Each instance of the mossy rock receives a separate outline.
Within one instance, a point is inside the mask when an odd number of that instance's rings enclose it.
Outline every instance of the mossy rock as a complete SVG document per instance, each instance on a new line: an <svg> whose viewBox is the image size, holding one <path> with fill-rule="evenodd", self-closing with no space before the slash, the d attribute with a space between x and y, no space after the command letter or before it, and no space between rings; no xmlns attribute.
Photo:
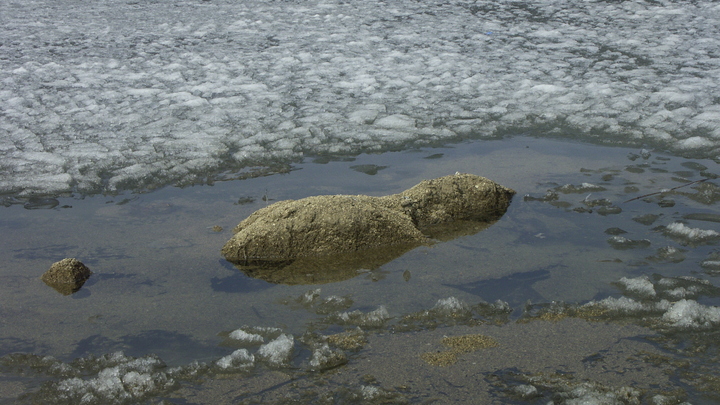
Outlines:
<svg viewBox="0 0 720 405"><path fill-rule="evenodd" d="M430 226L462 220L485 222L491 222L497 220L506 212L515 191L502 186L484 177L468 174L458 174L425 181L401 193L383 198L392 199L399 199L407 215L411 217L416 226L421 229Z"/></svg>
<svg viewBox="0 0 720 405"><path fill-rule="evenodd" d="M76 259L72 258L66 258L51 265L50 269L41 276L41 280L54 289L64 295L69 295L78 291L85 283L92 273L83 263Z"/></svg>
<svg viewBox="0 0 720 405"><path fill-rule="evenodd" d="M477 232L502 216L506 211L515 192L483 177L460 173L432 180L427 180L401 193L383 197L339 195L315 196L302 199L281 201L256 211L234 228L234 235L221 250L225 258L250 275L270 281L288 284L317 284L351 278L360 269L372 270L418 246Z"/></svg>

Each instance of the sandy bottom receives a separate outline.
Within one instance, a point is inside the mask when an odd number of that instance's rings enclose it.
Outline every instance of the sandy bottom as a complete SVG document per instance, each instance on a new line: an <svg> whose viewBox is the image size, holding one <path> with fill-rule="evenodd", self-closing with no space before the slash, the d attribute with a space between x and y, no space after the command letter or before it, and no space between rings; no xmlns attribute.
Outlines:
<svg viewBox="0 0 720 405"><path fill-rule="evenodd" d="M716 205L676 194L674 207L631 198L701 179L702 170L683 159L658 155L643 160L639 150L521 137L502 140L479 141L447 147L359 156L342 160L310 159L287 173L182 189L168 188L149 193L60 199L58 208L28 210L17 204L0 210L0 259L0 356L15 352L51 355L63 361L121 350L132 357L155 353L172 367L195 361L214 361L233 350L222 346L222 334L245 325L276 327L299 338L320 315L285 303L311 289L320 288L323 296L338 296L352 299L350 310L370 311L383 304L393 319L432 307L439 299L454 297L469 304L503 300L514 310L505 326L457 326L397 333L384 329L369 333L367 346L350 355L348 365L320 374L274 369L239 378L215 378L172 392L170 398L185 398L188 403L275 402L292 393L334 392L343 387L382 387L412 402L499 402L498 388L512 373L553 375L559 373L577 381L587 379L611 386L630 385L659 391L676 389L666 364L654 365L639 358L639 353L660 353L647 337L657 332L637 326L568 319L558 322L515 323L526 304L559 301L578 303L619 293L611 283L621 278L657 273L667 276L697 275L716 281L698 265L715 249L713 244L683 246L687 258L682 264L649 260L661 247L678 243L652 230L692 212L716 213ZM223 260L219 252L234 226L252 212L272 202L321 194L354 194L387 195L407 189L422 180L451 174L457 171L483 175L518 192L505 216L485 231L429 247L421 247L380 268L361 272L356 277L333 284L285 286L248 278ZM53 262L75 256L95 273L79 292L65 297L42 283L40 276ZM483 334L495 338L500 346L458 355L457 363L443 368L423 362L421 353L443 350L443 335ZM37 388L44 378L24 378L0 368L0 403ZM603 191L560 193L559 204L524 199L525 195L541 197L550 189L584 182L602 185ZM608 244L607 228L621 227L631 239L648 239L650 245L637 249L618 249ZM598 209L581 211L594 198L606 198L623 211L619 214L598 214ZM632 219L647 214L660 218L648 225ZM718 224L695 220L691 225L711 229ZM715 169L715 162L692 161L696 164Z"/></svg>
<svg viewBox="0 0 720 405"><path fill-rule="evenodd" d="M622 326L589 322L574 319L557 322L534 322L522 324L515 323L500 327L496 326L457 327L400 334L379 334L372 337L363 352L349 364L338 370L300 377L277 371L249 378L212 380L200 386L181 389L170 397L182 397L192 403L214 404L247 403L275 403L288 398L301 398L300 394L322 397L325 393L335 394L339 387L367 386L380 388L396 395L395 400L408 400L415 403L508 403L508 397L498 398L499 387L496 383L502 375L517 373L551 376L562 374L567 383L578 383L589 380L611 387L631 386L644 389L671 389L673 385L668 374L668 365L654 367L645 362L638 353L662 355L653 345L637 340L638 336L653 334L650 330L632 325ZM456 363L448 366L433 366L422 359L422 354L447 350L440 342L448 335L455 336L466 334L481 334L492 337L499 343L498 347L483 349L460 355Z"/></svg>

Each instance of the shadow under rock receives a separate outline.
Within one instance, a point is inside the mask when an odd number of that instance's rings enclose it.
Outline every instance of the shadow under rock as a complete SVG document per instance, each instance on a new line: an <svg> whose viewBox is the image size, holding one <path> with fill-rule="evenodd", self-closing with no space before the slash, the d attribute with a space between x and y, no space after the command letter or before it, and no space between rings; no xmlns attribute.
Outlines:
<svg viewBox="0 0 720 405"><path fill-rule="evenodd" d="M249 277L245 273L237 271L236 267L229 262L223 259L219 260L219 262L223 267L232 270L232 275L225 277L213 277L211 280L211 287L215 292L238 293L244 293L260 291L274 287L276 285L263 280Z"/></svg>

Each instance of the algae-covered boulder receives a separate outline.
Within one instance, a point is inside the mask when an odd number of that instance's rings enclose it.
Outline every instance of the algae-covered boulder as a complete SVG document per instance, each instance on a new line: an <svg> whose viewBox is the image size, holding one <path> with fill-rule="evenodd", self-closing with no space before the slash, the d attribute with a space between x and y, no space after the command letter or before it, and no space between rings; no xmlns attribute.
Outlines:
<svg viewBox="0 0 720 405"><path fill-rule="evenodd" d="M404 214L400 206L377 197L334 195L332 196L317 196L296 200L281 201L259 210L240 223L234 230L235 234L222 250L223 254L229 261L248 264L259 264L267 262L284 262L302 257L315 257L366 250L378 246L404 244L423 244L427 239L415 226L410 217Z"/></svg>
<svg viewBox="0 0 720 405"><path fill-rule="evenodd" d="M406 213L412 218L415 225L421 229L428 226L462 220L487 222L496 220L504 214L515 191L502 186L486 178L474 175L458 173L454 175L424 181L402 193L382 198L391 199L399 199Z"/></svg>
<svg viewBox="0 0 720 405"><path fill-rule="evenodd" d="M50 269L41 276L41 280L51 287L64 295L69 295L78 291L85 283L92 273L83 263L76 259L72 258L66 258L51 265Z"/></svg>
<svg viewBox="0 0 720 405"><path fill-rule="evenodd" d="M234 235L221 250L225 258L250 275L274 282L290 284L322 283L346 279L355 275L359 269L374 269L420 245L476 232L486 227L505 213L515 192L479 175L457 174L423 182L401 193L382 197L339 195L309 197L304 199L281 201L256 211L234 228Z"/></svg>

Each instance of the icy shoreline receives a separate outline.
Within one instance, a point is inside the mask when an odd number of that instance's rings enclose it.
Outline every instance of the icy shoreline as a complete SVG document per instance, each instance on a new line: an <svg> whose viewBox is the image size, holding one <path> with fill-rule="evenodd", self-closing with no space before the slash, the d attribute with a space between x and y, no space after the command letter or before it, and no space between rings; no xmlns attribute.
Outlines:
<svg viewBox="0 0 720 405"><path fill-rule="evenodd" d="M332 2L138 2L110 1L92 4L67 0L0 4L0 37L2 41L0 105L0 193L22 195L76 192L91 194L211 181L222 173L249 167L266 167L316 154L346 154L471 138L501 136L510 130L626 145L646 144L687 156L715 158L720 144L720 102L717 97L720 73L718 7L715 3L669 2L592 3L563 0L515 3L353 2L341 4Z"/></svg>

